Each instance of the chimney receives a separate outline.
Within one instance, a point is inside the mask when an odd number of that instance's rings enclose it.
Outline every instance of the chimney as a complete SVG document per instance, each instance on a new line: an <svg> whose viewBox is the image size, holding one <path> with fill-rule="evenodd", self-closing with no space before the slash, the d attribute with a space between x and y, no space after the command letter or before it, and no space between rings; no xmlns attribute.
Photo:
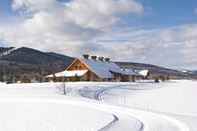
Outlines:
<svg viewBox="0 0 197 131"><path fill-rule="evenodd" d="M89 55L87 54L85 54L83 55L84 59L89 59Z"/></svg>
<svg viewBox="0 0 197 131"><path fill-rule="evenodd" d="M110 58L105 58L106 63L107 62L110 62Z"/></svg>
<svg viewBox="0 0 197 131"><path fill-rule="evenodd" d="M97 60L97 56L91 56L91 59L96 60Z"/></svg>
<svg viewBox="0 0 197 131"><path fill-rule="evenodd" d="M98 59L103 62L104 61L104 57L99 57Z"/></svg>

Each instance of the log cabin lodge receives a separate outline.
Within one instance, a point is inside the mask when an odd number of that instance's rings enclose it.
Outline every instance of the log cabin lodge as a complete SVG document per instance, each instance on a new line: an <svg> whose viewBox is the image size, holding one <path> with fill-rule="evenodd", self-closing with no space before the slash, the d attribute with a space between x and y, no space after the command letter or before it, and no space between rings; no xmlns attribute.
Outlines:
<svg viewBox="0 0 197 131"><path fill-rule="evenodd" d="M132 70L121 69L117 64L111 61L110 62L110 58L99 57L95 56L83 55L83 58L75 58L73 62L67 67L65 71L64 71L46 76L49 81L124 81L122 82L131 81L135 81L135 79L139 79L143 77L143 76L137 73Z"/></svg>

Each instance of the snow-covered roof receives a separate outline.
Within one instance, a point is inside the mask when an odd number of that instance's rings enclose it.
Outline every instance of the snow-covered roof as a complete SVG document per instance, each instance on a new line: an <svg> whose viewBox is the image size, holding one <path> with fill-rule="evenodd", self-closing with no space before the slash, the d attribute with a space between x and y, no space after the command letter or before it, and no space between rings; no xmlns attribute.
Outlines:
<svg viewBox="0 0 197 131"><path fill-rule="evenodd" d="M140 70L138 73L143 76L147 76L149 72L149 70Z"/></svg>
<svg viewBox="0 0 197 131"><path fill-rule="evenodd" d="M129 71L131 72L129 72L122 70L118 65L113 62L109 62L111 61L107 62L98 60L86 59L79 59L88 66L90 70L94 72L97 75L102 78L113 78L112 72L117 73L123 74L126 75L136 75L136 73L134 72Z"/></svg>
<svg viewBox="0 0 197 131"><path fill-rule="evenodd" d="M130 69L122 69L123 73L126 75L133 75L137 76L141 74L136 73L134 70Z"/></svg>
<svg viewBox="0 0 197 131"><path fill-rule="evenodd" d="M54 75L53 74L51 75L45 76L48 78L54 77L54 76L55 74L55 78L56 77L74 77L79 76L77 77L83 76L86 72L87 74L88 70L79 70L67 71L68 70L54 74Z"/></svg>

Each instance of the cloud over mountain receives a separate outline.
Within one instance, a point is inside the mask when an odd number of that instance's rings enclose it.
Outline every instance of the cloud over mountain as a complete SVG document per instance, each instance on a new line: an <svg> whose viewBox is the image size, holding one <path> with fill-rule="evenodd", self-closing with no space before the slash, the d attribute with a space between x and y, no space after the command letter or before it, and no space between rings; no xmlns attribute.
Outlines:
<svg viewBox="0 0 197 131"><path fill-rule="evenodd" d="M160 28L154 28L150 29L142 28L136 28L123 23L126 21L124 15L131 17L135 15L141 17L143 17L144 12L146 11L144 6L136 0L71 0L67 1L59 0L13 0L11 7L14 13L16 13L16 21L9 21L5 24L0 23L0 40L6 43L10 46L26 46L49 51L55 51L65 53L74 56L79 56L85 52L92 54L104 55L109 56L116 60L120 59L129 60L140 62L141 61L156 64L176 66L195 66L197 63L197 57L195 54L195 50L197 50L197 24L187 24L179 26Z"/></svg>
<svg viewBox="0 0 197 131"><path fill-rule="evenodd" d="M12 7L15 12L19 13L21 18L20 22L14 23L7 26L4 25L0 27L0 38L6 42L13 46L27 46L42 49L49 50L53 50L70 53L72 55L78 55L90 46L92 46L94 40L99 36L104 35L111 30L111 28L122 21L121 15L129 13L138 14L143 14L143 6L139 3L133 0L74 0L65 2L61 2L56 0L13 0Z"/></svg>

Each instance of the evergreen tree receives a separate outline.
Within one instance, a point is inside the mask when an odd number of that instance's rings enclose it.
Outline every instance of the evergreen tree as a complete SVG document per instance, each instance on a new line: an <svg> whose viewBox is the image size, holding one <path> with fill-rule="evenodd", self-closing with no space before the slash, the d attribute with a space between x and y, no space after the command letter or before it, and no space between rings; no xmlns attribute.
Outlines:
<svg viewBox="0 0 197 131"><path fill-rule="evenodd" d="M3 71L0 71L0 81L3 82L4 82L4 75Z"/></svg>

